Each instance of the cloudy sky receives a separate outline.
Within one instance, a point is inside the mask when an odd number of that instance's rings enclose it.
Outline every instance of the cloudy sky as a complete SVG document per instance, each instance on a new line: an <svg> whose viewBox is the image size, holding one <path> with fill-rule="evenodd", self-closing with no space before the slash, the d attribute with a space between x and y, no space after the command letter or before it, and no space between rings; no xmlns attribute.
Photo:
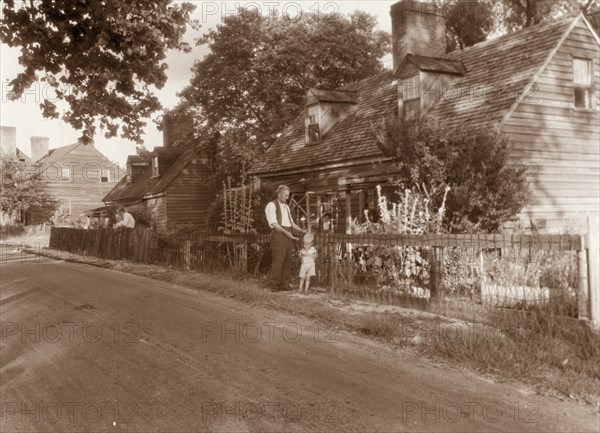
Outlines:
<svg viewBox="0 0 600 433"><path fill-rule="evenodd" d="M315 13L326 14L334 12L349 13L357 9L368 12L377 17L380 29L391 32L389 10L394 1L295 1L215 2L190 0L197 5L193 18L200 20L202 27L198 32L189 29L185 36L185 40L195 47L189 54L171 50L165 60L169 67L167 72L168 80L164 88L155 92L165 108L171 108L178 103L177 93L184 88L192 76L191 68L195 60L203 58L207 53L206 46L195 46L194 39L219 23L224 17L235 13L237 7L260 9L266 16L272 8L276 8L282 13L294 17L300 14ZM50 149L74 143L81 134L60 120L43 119L39 106L41 98L52 96L42 88L32 88L18 101L8 101L6 82L13 78L22 69L17 60L19 51L2 45L0 52L0 74L2 102L0 110L0 124L4 126L13 126L17 128L17 147L30 155L29 137L34 136L46 136L50 138ZM119 138L107 139L98 134L95 138L96 145L108 158L123 165L128 154L135 153L135 143ZM153 121L149 120L143 138L147 149L162 145L162 136ZM386 66L391 67L391 56L385 60Z"/></svg>

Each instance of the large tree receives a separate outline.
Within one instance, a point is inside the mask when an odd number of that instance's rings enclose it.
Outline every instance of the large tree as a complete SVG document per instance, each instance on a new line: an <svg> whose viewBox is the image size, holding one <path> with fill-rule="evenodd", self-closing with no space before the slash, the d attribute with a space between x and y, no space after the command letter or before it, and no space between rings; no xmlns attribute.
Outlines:
<svg viewBox="0 0 600 433"><path fill-rule="evenodd" d="M511 32L546 21L558 18L567 14L573 14L582 11L598 34L600 23L600 3L596 0L434 0L444 11L447 24L447 51L466 48L486 39L490 33Z"/></svg>
<svg viewBox="0 0 600 433"><path fill-rule="evenodd" d="M198 44L208 44L210 52L205 58L196 62L193 69L194 74L189 85L180 93L184 100L178 109L179 113L192 112L196 114L196 130L210 137L206 145L213 143L214 132L220 132L219 153L223 162L227 158L227 165L239 168L248 165L273 143L278 134L301 110L308 90L313 87L333 89L384 71L381 58L390 51L390 36L386 32L375 31L376 19L361 11L350 15L334 14L327 17L308 15L293 19L285 16L262 16L254 10L240 10L236 16L229 16L221 24L198 40Z"/></svg>
<svg viewBox="0 0 600 433"><path fill-rule="evenodd" d="M83 130L83 140L90 140L99 124L105 131L105 137L113 137L121 128L122 136L140 142L145 124L144 119L162 107L152 90L152 85L160 89L165 83L167 66L163 61L168 49L190 50L189 45L181 42L187 24L196 25L189 17L195 6L189 3L171 4L172 0L19 0L3 0L0 39L7 46L20 48L19 62L24 68L10 83L12 99L17 99L36 82L42 82L44 99L40 106L45 117L58 118L57 100L67 104L67 108L61 118L78 130Z"/></svg>
<svg viewBox="0 0 600 433"><path fill-rule="evenodd" d="M487 0L440 0L439 3L445 13L447 28L447 50L452 51L456 49L463 49L485 40L487 36L493 29L496 22L492 3Z"/></svg>
<svg viewBox="0 0 600 433"><path fill-rule="evenodd" d="M572 14L583 12L594 28L598 33L598 21L600 9L600 3L596 0L496 0L495 7L496 14L502 14L502 23L508 31L512 31L531 26L546 21L558 18L567 14Z"/></svg>

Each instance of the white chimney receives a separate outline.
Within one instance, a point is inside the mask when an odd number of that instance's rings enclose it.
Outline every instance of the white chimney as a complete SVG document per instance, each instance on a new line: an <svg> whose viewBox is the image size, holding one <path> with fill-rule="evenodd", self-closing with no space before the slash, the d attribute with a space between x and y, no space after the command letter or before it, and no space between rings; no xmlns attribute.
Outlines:
<svg viewBox="0 0 600 433"><path fill-rule="evenodd" d="M49 137L38 137L34 136L30 138L31 148L31 157L32 163L39 161L43 157L47 155L49 151Z"/></svg>
<svg viewBox="0 0 600 433"><path fill-rule="evenodd" d="M1 126L0 147L0 155L11 158L16 158L16 127Z"/></svg>

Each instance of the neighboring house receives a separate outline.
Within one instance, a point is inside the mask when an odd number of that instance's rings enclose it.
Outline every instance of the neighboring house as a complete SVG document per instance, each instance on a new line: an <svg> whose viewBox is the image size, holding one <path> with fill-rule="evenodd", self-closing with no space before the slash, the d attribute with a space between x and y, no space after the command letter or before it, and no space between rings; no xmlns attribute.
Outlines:
<svg viewBox="0 0 600 433"><path fill-rule="evenodd" d="M59 211L73 221L84 220L84 211L102 205L102 199L123 176L122 170L91 144L77 143L49 150L49 137L31 137L31 158L16 147L16 128L2 126L2 155L17 160L23 164L23 169L27 176L32 175L40 176L45 183L47 191L59 202ZM43 214L34 212L20 217L20 221L26 224L36 224L46 222L41 220Z"/></svg>
<svg viewBox="0 0 600 433"><path fill-rule="evenodd" d="M35 170L46 182L47 191L59 201L59 211L73 220L84 220L85 211L102 205L102 199L124 175L121 169L100 152L93 144L84 144L80 142L48 150L48 139L44 137L32 137L32 163L36 166ZM36 223L34 214L31 223Z"/></svg>
<svg viewBox="0 0 600 433"><path fill-rule="evenodd" d="M205 161L197 152L194 144L171 146L165 138L166 147L155 147L148 157L129 156L127 162L127 175L102 199L106 205L119 205L125 207L141 205L151 212L155 227L159 231L165 231L176 226L185 225L196 230L204 230L206 226L208 208L215 198L215 190Z"/></svg>
<svg viewBox="0 0 600 433"><path fill-rule="evenodd" d="M407 119L431 118L444 122L451 128L469 129L499 127L510 139L512 161L531 165L531 201L519 216L521 227L529 227L530 219L540 229L555 230L566 225L571 229L582 227L587 216L598 217L600 202L600 115L600 41L583 15L542 24L446 54L445 20L427 5L398 2L391 7L394 69L334 91L312 89L307 96L305 110L284 131L251 172L265 182L289 184L294 200L304 212L319 216L333 209L337 230L345 231L350 219L362 215L364 210L376 206L375 186L384 182L396 169L390 159L382 156L372 133L372 125L392 112Z"/></svg>

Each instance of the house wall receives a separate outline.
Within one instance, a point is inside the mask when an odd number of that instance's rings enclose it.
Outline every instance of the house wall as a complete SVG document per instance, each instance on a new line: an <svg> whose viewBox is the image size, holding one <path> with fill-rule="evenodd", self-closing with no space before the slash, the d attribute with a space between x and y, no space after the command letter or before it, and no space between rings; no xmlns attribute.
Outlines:
<svg viewBox="0 0 600 433"><path fill-rule="evenodd" d="M152 214L156 227L155 227L157 231L165 231L168 229L167 210L167 200L165 196L161 196L163 197L159 197L145 200L147 210Z"/></svg>
<svg viewBox="0 0 600 433"><path fill-rule="evenodd" d="M544 228L550 231L584 228L587 216L598 216L600 205L600 114L600 78L599 47L584 22L580 20L540 76L535 94L523 101L505 123L503 131L507 133L512 145L513 161L527 165L532 193L530 203L520 216L523 223L528 226L529 219L534 220L539 228ZM576 111L573 105L573 83L572 56L592 59L595 85L595 111Z"/></svg>
<svg viewBox="0 0 600 433"><path fill-rule="evenodd" d="M210 186L210 175L203 164L198 160L192 160L175 180L174 179L165 191L168 203L167 208L167 212L168 222L170 226L177 224L191 224L199 230L206 230L207 210L214 200L216 192L214 187Z"/></svg>
<svg viewBox="0 0 600 433"><path fill-rule="evenodd" d="M102 199L116 184L125 174L91 145L79 145L57 162L47 166L42 174L42 178L47 182L46 187L47 191L60 201L62 207L76 217L81 215L84 210L99 207L103 205ZM71 182L61 182L60 175L62 168L71 168ZM111 170L110 182L101 182L101 169L107 169Z"/></svg>

